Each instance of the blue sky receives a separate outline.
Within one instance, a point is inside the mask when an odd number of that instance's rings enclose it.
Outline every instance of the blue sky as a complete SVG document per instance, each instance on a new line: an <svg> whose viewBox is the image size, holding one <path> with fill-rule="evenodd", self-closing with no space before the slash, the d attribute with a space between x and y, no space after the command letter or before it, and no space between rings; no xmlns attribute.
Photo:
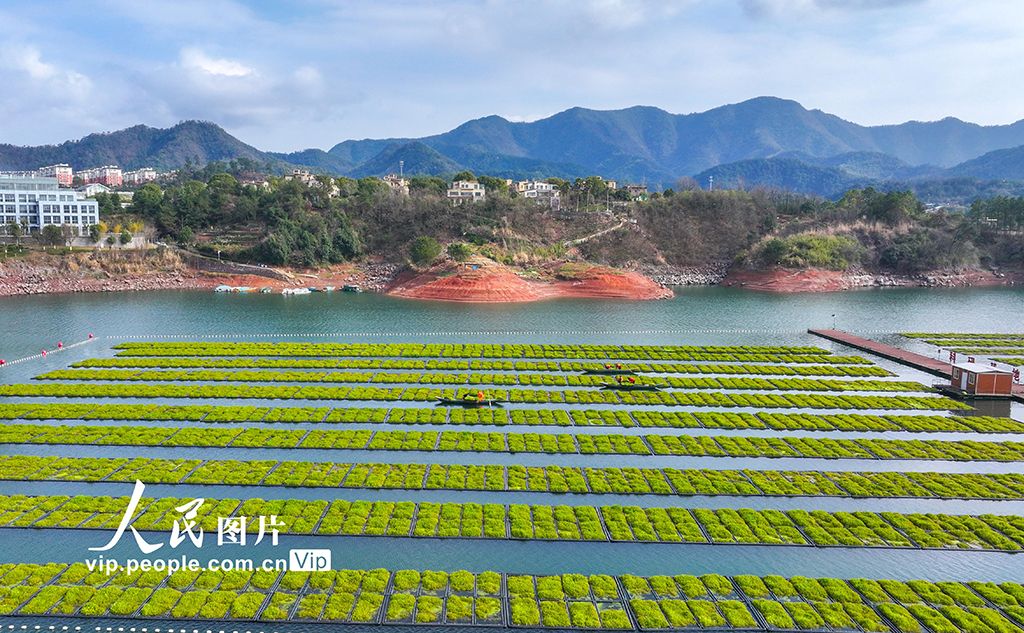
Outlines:
<svg viewBox="0 0 1024 633"><path fill-rule="evenodd" d="M442 0L295 0L290 2L227 0L3 0L0 4L0 142L23 144L53 143L139 123L163 127L191 117L217 122L246 142L275 152L329 146L348 138L426 135L445 131L469 119L495 114L514 120L535 120L573 106L608 109L644 104L683 114L763 95L786 97L859 123L880 124L954 116L981 124L1008 123L1024 117L1024 36L1024 3L1013 0Z"/></svg>

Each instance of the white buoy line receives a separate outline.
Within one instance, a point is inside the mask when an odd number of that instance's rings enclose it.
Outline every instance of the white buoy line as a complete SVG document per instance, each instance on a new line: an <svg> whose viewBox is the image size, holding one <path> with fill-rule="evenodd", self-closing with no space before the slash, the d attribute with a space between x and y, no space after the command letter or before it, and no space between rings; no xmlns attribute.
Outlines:
<svg viewBox="0 0 1024 633"><path fill-rule="evenodd" d="M155 334L113 335L105 337L110 340L199 339L243 339L266 338L334 338L351 337L360 338L383 337L455 336L570 335L637 335L670 334L803 334L807 331L803 329L784 329L752 328L743 329L729 328L696 328L694 329L661 329L605 330L584 329L570 330L507 330L447 331L379 332L321 332L299 333L199 334Z"/></svg>
<svg viewBox="0 0 1024 633"><path fill-rule="evenodd" d="M9 361L5 360L0 360L0 369L12 365L38 359L45 358L50 354L54 354L85 345L98 340L96 337L90 334L88 338L84 340L66 345L60 341L54 349L43 349L40 353L33 355Z"/></svg>

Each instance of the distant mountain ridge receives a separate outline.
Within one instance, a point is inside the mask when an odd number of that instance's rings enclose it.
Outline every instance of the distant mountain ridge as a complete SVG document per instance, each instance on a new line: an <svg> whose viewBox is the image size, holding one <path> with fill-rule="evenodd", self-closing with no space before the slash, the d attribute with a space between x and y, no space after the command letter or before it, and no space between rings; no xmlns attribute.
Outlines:
<svg viewBox="0 0 1024 633"><path fill-rule="evenodd" d="M159 169L172 169L180 167L190 160L198 164L235 158L249 158L254 160L276 162L274 157L240 141L214 123L199 121L185 121L166 129L138 125L115 132L91 134L77 141L69 141L56 145L29 147L0 144L0 169L26 170L54 163L69 163L76 169L112 164L131 169L147 166Z"/></svg>
<svg viewBox="0 0 1024 633"><path fill-rule="evenodd" d="M794 101L765 96L698 113L674 114L647 105L606 112L577 107L534 122L512 122L496 115L475 119L444 133L418 138L345 140L329 148L286 153L264 152L237 139L211 122L187 121L166 129L139 126L51 146L21 147L0 144L0 169L27 169L55 162L66 162L77 168L114 163L130 168L148 165L163 169L178 167L188 160L198 163L242 157L268 162L281 171L299 165L328 173L358 177L397 171L402 163L406 174L450 174L463 169L509 178L557 176L571 178L595 174L622 181L645 182L655 187L670 186L683 176L715 177L716 182L785 187L826 196L851 183L897 182L957 178L1024 180L1024 120L1007 125L982 126L953 119L866 127L818 110L809 110Z"/></svg>

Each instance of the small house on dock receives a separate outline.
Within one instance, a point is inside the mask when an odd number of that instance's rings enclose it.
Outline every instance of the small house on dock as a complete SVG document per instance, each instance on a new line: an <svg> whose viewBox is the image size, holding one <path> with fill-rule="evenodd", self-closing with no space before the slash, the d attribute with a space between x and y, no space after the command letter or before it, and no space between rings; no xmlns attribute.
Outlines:
<svg viewBox="0 0 1024 633"><path fill-rule="evenodd" d="M1013 375L1011 371L976 362L960 362L952 364L950 386L951 390L967 397L1010 397L1013 385Z"/></svg>

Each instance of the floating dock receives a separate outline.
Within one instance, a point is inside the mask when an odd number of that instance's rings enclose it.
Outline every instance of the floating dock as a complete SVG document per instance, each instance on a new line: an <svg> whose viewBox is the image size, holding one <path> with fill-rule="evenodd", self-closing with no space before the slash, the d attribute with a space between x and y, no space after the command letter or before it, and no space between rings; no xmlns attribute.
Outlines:
<svg viewBox="0 0 1024 633"><path fill-rule="evenodd" d="M808 333L864 351L869 352L876 355L925 372L948 379L951 375L951 365L946 362L902 349L894 346L864 338L840 330L830 329L809 329Z"/></svg>
<svg viewBox="0 0 1024 633"><path fill-rule="evenodd" d="M807 329L808 333L882 357L893 361L950 380L952 373L951 364L897 347L858 336L840 330L830 329ZM1024 385L1013 385L1011 398L1024 402Z"/></svg>

